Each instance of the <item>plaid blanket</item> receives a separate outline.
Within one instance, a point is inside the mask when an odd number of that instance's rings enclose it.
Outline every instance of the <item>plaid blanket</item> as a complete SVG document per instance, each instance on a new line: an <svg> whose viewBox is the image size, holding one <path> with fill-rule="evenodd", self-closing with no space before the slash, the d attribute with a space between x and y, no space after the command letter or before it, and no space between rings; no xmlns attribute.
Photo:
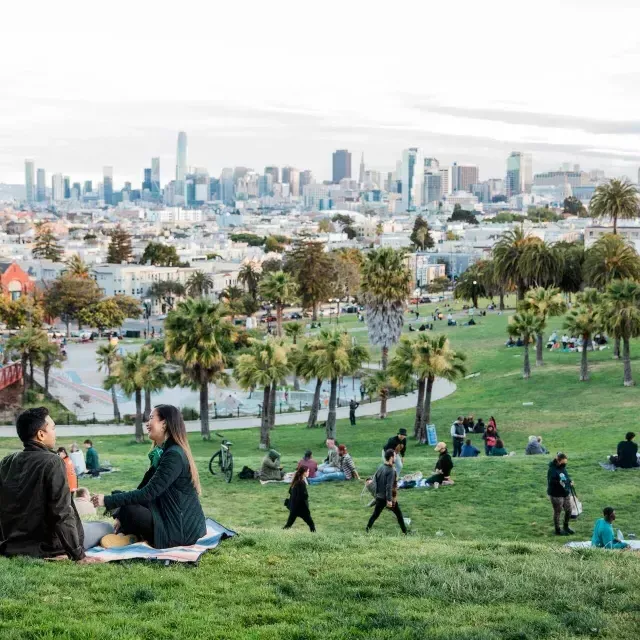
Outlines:
<svg viewBox="0 0 640 640"><path fill-rule="evenodd" d="M211 519L206 518L207 533L193 545L160 549L156 549L144 542L117 548L106 549L99 546L89 549L86 553L87 557L97 558L103 562L108 562L138 559L161 561L166 563L173 562L196 563L204 553L218 546L221 541L236 535L234 531L228 529Z"/></svg>
<svg viewBox="0 0 640 640"><path fill-rule="evenodd" d="M574 541L565 544L566 547L575 548L593 548L590 541ZM640 550L640 540L625 540L629 545L630 549L636 551Z"/></svg>

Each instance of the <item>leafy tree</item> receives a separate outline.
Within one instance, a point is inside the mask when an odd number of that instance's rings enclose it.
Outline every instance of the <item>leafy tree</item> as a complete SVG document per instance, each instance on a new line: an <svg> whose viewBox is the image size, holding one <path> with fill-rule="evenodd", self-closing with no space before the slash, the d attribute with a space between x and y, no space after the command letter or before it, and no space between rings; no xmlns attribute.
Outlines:
<svg viewBox="0 0 640 640"><path fill-rule="evenodd" d="M7 351L19 353L20 357L23 377L22 400L23 405L25 404L27 387L33 388L34 384L34 363L40 361L43 352L47 347L49 343L47 334L44 330L31 326L26 326L16 334L10 337L7 343Z"/></svg>
<svg viewBox="0 0 640 640"><path fill-rule="evenodd" d="M450 222L464 222L469 224L478 225L479 223L474 212L466 210L461 209L460 205L456 204L453 212L451 216L448 220Z"/></svg>
<svg viewBox="0 0 640 640"><path fill-rule="evenodd" d="M355 219L351 216L346 214L336 214L330 219L336 223L342 228L347 226L351 226L355 223Z"/></svg>
<svg viewBox="0 0 640 640"><path fill-rule="evenodd" d="M119 226L112 231L107 253L107 263L112 264L118 264L130 262L133 256L131 235Z"/></svg>
<svg viewBox="0 0 640 640"><path fill-rule="evenodd" d="M265 241L264 248L265 252L270 252L283 253L285 250L285 245L277 241L274 236L268 236Z"/></svg>
<svg viewBox="0 0 640 640"><path fill-rule="evenodd" d="M284 331L287 337L292 340L293 347L297 346L298 339L304 335L305 329L303 324L299 322L289 322L284 325ZM293 386L295 391L299 391L300 389L299 381L296 368L294 368Z"/></svg>
<svg viewBox="0 0 640 640"><path fill-rule="evenodd" d="M234 371L234 376L243 389L263 388L263 398L261 414L260 449L267 449L271 447L270 436L270 430L275 426L271 421L273 414L271 407L275 408L276 390L276 384L287 375L290 366L286 347L279 341L274 339L269 339L265 341L252 341L249 352L238 356Z"/></svg>
<svg viewBox="0 0 640 640"><path fill-rule="evenodd" d="M172 267L177 267L181 265L180 259L174 246L167 245L155 242L151 242L147 244L140 260L140 264L150 264L155 266Z"/></svg>
<svg viewBox="0 0 640 640"><path fill-rule="evenodd" d="M36 224L34 244L32 251L33 258L38 259L45 259L57 262L61 260L64 253L63 249L58 243L56 236L53 232L49 224L44 222Z"/></svg>
<svg viewBox="0 0 640 640"><path fill-rule="evenodd" d="M360 288L361 276L361 269L363 261L362 253L357 249L350 248L333 251L329 254L334 261L334 273L333 294L338 300L337 316L339 319L340 309L340 301L346 298L347 300L352 296L356 296Z"/></svg>
<svg viewBox="0 0 640 640"><path fill-rule="evenodd" d="M0 295L0 321L6 324L8 329L20 329L28 325L39 327L41 326L44 318L44 310L42 306L34 296L27 295L23 295L15 300L2 299Z"/></svg>
<svg viewBox="0 0 640 640"><path fill-rule="evenodd" d="M588 358L587 360L588 347L591 343L593 335L599 332L602 326L601 317L598 310L580 306L570 310L565 319L563 328L571 333L569 334L582 337L582 347L580 373L579 381L589 381Z"/></svg>
<svg viewBox="0 0 640 640"><path fill-rule="evenodd" d="M523 379L529 379L531 374L529 351L530 343L535 336L542 331L542 319L531 312L527 311L516 312L509 320L507 328L508 334L513 337L519 337L523 340L524 352Z"/></svg>
<svg viewBox="0 0 640 640"><path fill-rule="evenodd" d="M236 234L231 234L230 238L233 242L237 242L246 243L250 246L264 246L266 239L265 237L249 233L238 233Z"/></svg>
<svg viewBox="0 0 640 640"><path fill-rule="evenodd" d="M185 297L186 293L186 289L182 283L175 281L170 280L155 282L151 285L147 293L150 297L160 300L162 300L165 307L171 311L174 307L177 298Z"/></svg>
<svg viewBox="0 0 640 640"><path fill-rule="evenodd" d="M397 342L401 334L411 279L411 275L402 252L387 247L369 252L366 256L362 271L361 290L364 298L369 340L371 345L380 346L382 350L382 368L386 370L389 348Z"/></svg>
<svg viewBox="0 0 640 640"><path fill-rule="evenodd" d="M467 270L460 275L456 284L453 296L457 299L470 300L475 308L478 308L478 297L487 297L487 292L484 285L484 282L481 276L481 265L475 264L470 266Z"/></svg>
<svg viewBox="0 0 640 640"><path fill-rule="evenodd" d="M142 310L139 299L123 294L116 294L116 295L108 299L113 301L119 307L125 318L138 319L142 314Z"/></svg>
<svg viewBox="0 0 640 640"><path fill-rule="evenodd" d="M121 326L126 318L121 309L113 298L106 298L80 310L77 315L78 321L89 327L96 327L100 332L110 328L116 328Z"/></svg>
<svg viewBox="0 0 640 640"><path fill-rule="evenodd" d="M589 206L589 211L592 217L607 217L613 220L613 234L616 235L618 219L630 219L638 217L640 213L639 193L637 187L627 180L612 179L605 184L596 187Z"/></svg>
<svg viewBox="0 0 640 640"><path fill-rule="evenodd" d="M427 249L434 247L434 241L429 232L429 228L428 224L421 215L418 215L415 220L412 232L410 238L412 245L415 250L425 251Z"/></svg>
<svg viewBox="0 0 640 640"><path fill-rule="evenodd" d="M277 258L273 257L263 261L261 265L261 277L264 277L266 274L275 272L283 269L283 262L281 258Z"/></svg>
<svg viewBox="0 0 640 640"><path fill-rule="evenodd" d="M277 327L277 336L282 337L282 323L283 309L285 305L293 302L297 299L298 288L291 275L282 271L274 272L264 277L260 284L259 290L262 298L274 304L276 309Z"/></svg>
<svg viewBox="0 0 640 640"><path fill-rule="evenodd" d="M525 216L517 214L510 212L503 211L498 213L488 221L492 223L510 223L515 222L522 223L526 219Z"/></svg>
<svg viewBox="0 0 640 640"><path fill-rule="evenodd" d="M177 304L176 309L168 314L165 324L165 340L167 356L175 361L182 369L182 384L200 388L200 406L201 434L204 439L210 439L208 390L210 383L226 379L224 371L231 351L230 340L233 333L232 326L224 318L224 306L213 303L205 299L188 299Z"/></svg>
<svg viewBox="0 0 640 640"><path fill-rule="evenodd" d="M335 232L335 227L329 218L324 218L319 221L318 226L318 232L323 233L331 233Z"/></svg>
<svg viewBox="0 0 640 640"><path fill-rule="evenodd" d="M189 296L194 297L203 297L213 290L214 284L213 278L208 274L202 271L198 270L191 275L187 281L186 286L186 290Z"/></svg>
<svg viewBox="0 0 640 640"><path fill-rule="evenodd" d="M250 262L242 265L238 275L238 282L244 285L247 289L250 295L254 300L257 299L258 287L260 281L261 275L260 271Z"/></svg>
<svg viewBox="0 0 640 640"><path fill-rule="evenodd" d="M599 289L604 289L611 281L621 279L640 279L640 258L635 249L625 238L611 234L604 234L585 252L584 267L584 278L588 284Z"/></svg>
<svg viewBox="0 0 640 640"><path fill-rule="evenodd" d="M66 262L67 268L65 272L74 277L81 278L89 278L90 276L89 269L86 263L84 263L79 254L73 254Z"/></svg>
<svg viewBox="0 0 640 640"><path fill-rule="evenodd" d="M450 284L450 280L445 276L438 276L429 283L428 288L429 293L440 293L447 290Z"/></svg>
<svg viewBox="0 0 640 640"><path fill-rule="evenodd" d="M580 200L573 196L571 196L564 199L563 206L563 212L573 215L581 217L586 217L587 213L586 209Z"/></svg>
<svg viewBox="0 0 640 640"><path fill-rule="evenodd" d="M536 335L536 366L543 366L543 332L545 328L548 317L561 315L565 312L566 306L558 288L552 288L546 289L542 287L538 287L527 291L521 304L521 308L526 311L533 313L539 320L539 330Z"/></svg>
<svg viewBox="0 0 640 640"><path fill-rule="evenodd" d="M527 213L527 218L534 222L556 222L562 220L562 216L557 214L551 209L547 206L548 207L529 207Z"/></svg>
<svg viewBox="0 0 640 640"><path fill-rule="evenodd" d="M114 343L110 341L106 344L99 346L96 352L96 356L98 367L100 371L105 371L107 375L107 380L111 379L114 372L114 365L121 359L118 346ZM107 384L107 387L111 390L111 394L114 414L114 418L118 424L121 419L117 398L116 390L116 386L112 384Z"/></svg>
<svg viewBox="0 0 640 640"><path fill-rule="evenodd" d="M84 310L100 301L102 294L96 282L90 278L79 278L63 274L50 284L45 291L44 298L44 307L47 314L52 318L60 317L66 326L67 337L70 337L70 324L72 320L79 319L79 314Z"/></svg>

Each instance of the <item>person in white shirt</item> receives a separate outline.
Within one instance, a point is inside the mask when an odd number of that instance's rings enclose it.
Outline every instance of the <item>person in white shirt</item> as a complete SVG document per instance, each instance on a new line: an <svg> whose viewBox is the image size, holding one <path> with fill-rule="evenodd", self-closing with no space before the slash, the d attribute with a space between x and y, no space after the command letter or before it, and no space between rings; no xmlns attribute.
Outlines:
<svg viewBox="0 0 640 640"><path fill-rule="evenodd" d="M75 442L71 446L69 456L70 459L73 464L77 477L87 472L85 461L82 451L80 451L78 446Z"/></svg>

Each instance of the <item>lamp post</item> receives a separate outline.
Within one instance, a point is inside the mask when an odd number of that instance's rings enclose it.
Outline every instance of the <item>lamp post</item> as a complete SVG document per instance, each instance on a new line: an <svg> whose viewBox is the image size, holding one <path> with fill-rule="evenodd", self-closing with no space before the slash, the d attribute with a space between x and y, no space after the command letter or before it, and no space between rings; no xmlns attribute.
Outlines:
<svg viewBox="0 0 640 640"><path fill-rule="evenodd" d="M476 289L477 281L475 280L473 281L472 294L472 300L474 308L477 306L476 299Z"/></svg>
<svg viewBox="0 0 640 640"><path fill-rule="evenodd" d="M145 310L145 317L147 320L147 336L149 336L150 332L150 324L151 308L152 304L151 300L147 298L143 301L143 305Z"/></svg>

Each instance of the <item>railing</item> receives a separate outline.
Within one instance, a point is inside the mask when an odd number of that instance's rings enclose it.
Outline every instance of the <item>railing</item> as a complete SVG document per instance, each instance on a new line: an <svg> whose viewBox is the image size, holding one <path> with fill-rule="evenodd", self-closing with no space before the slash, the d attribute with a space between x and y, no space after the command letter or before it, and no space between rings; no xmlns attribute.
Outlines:
<svg viewBox="0 0 640 640"><path fill-rule="evenodd" d="M22 367L20 363L14 363L1 368L0 369L0 390L1 390L21 380L22 378Z"/></svg>

